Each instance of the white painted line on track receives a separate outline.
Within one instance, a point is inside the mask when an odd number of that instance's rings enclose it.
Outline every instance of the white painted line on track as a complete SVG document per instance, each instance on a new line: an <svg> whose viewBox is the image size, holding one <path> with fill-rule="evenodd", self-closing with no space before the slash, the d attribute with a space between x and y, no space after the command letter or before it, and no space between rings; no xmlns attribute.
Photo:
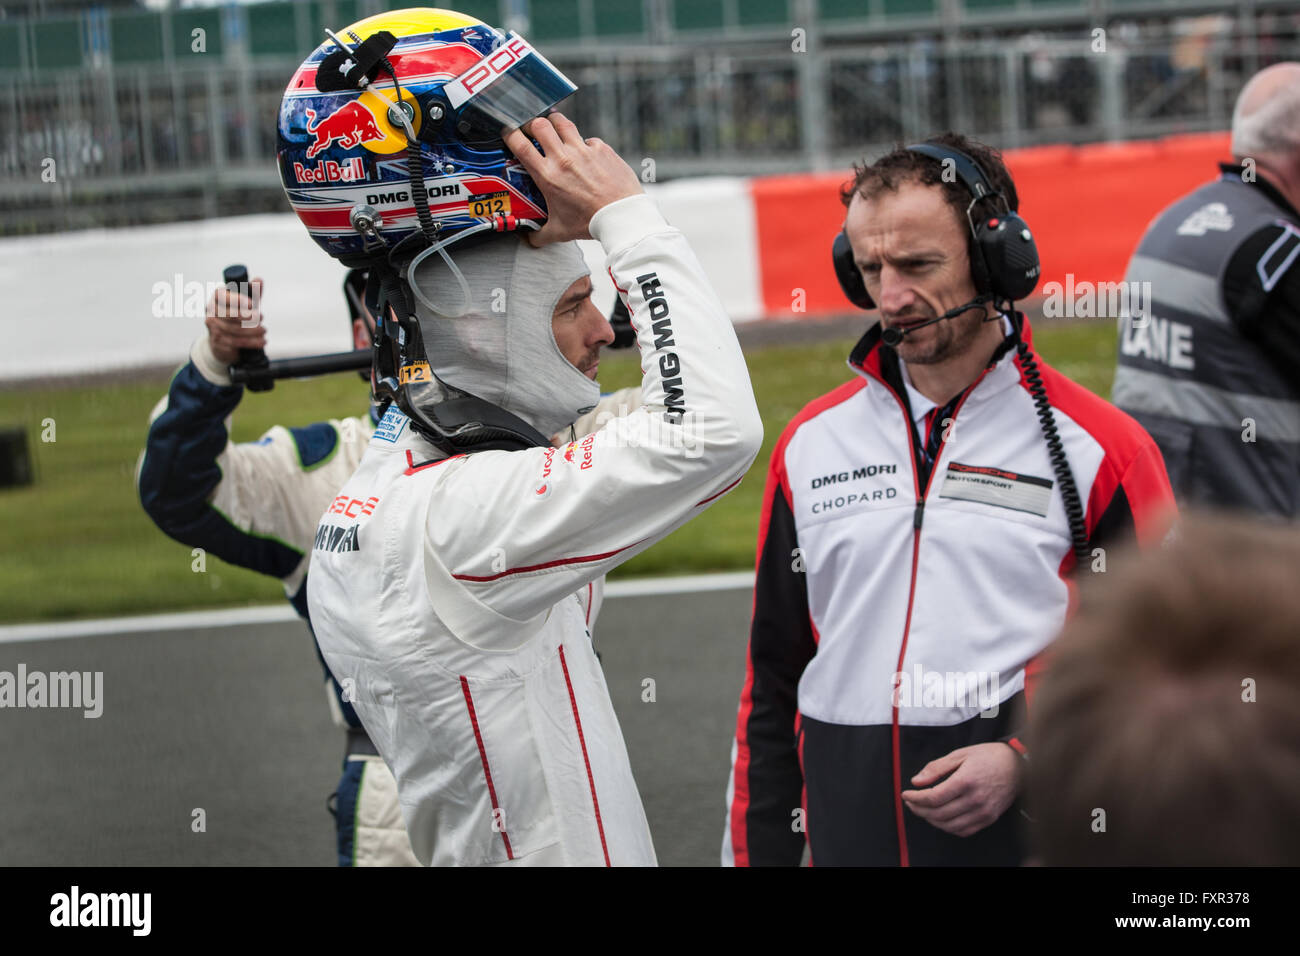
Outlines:
<svg viewBox="0 0 1300 956"><path fill-rule="evenodd" d="M20 624L0 627L0 644L105 636L160 631L185 631L235 626L280 623L299 620L298 615L286 601L272 605L49 623ZM670 577L626 579L606 583L605 600L628 597L657 596L753 588L753 572L734 572Z"/></svg>
<svg viewBox="0 0 1300 956"><path fill-rule="evenodd" d="M189 630L245 625L275 623L298 620L298 615L286 601L279 604L216 610L169 613L154 615L85 620L64 622L27 624L0 627L0 644L10 643L138 633L154 631Z"/></svg>
<svg viewBox="0 0 1300 956"><path fill-rule="evenodd" d="M754 584L754 572L731 572L710 574L649 578L641 578L607 581L604 591L605 600L623 597L648 596L705 592L711 591L751 589Z"/></svg>

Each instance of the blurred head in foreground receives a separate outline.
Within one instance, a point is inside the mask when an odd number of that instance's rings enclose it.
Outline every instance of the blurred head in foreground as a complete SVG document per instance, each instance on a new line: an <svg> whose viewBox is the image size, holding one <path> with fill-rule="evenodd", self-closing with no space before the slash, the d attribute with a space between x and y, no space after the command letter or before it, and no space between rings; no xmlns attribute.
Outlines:
<svg viewBox="0 0 1300 956"><path fill-rule="evenodd" d="M1029 784L1038 860L1046 865L1300 865L1300 529L1196 517L1185 522L1165 548L1144 555L1124 553L1082 590L1079 610L1058 640L1031 709Z"/></svg>

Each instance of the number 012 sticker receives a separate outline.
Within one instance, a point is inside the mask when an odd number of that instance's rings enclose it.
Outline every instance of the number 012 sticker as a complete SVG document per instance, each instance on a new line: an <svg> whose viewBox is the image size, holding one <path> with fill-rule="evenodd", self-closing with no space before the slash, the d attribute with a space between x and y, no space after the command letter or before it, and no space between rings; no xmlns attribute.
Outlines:
<svg viewBox="0 0 1300 956"><path fill-rule="evenodd" d="M511 209L510 193L504 191L478 195L469 200L469 215L478 218L490 218L497 215L510 215Z"/></svg>
<svg viewBox="0 0 1300 956"><path fill-rule="evenodd" d="M399 371L399 383L403 385L413 383L430 382L432 378L429 365L423 361L401 367Z"/></svg>

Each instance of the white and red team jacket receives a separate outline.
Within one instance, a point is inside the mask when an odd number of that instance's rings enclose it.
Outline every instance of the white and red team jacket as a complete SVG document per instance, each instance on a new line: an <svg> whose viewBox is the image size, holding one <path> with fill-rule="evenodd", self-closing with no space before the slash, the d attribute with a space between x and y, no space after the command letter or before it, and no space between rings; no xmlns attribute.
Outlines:
<svg viewBox="0 0 1300 956"><path fill-rule="evenodd" d="M755 598L729 787L722 863L798 865L806 842L817 865L1016 865L1024 859L1017 803L986 829L964 839L946 833L905 809L900 793L927 763L960 747L1002 740L1024 754L1019 736L1042 652L1063 625L1070 597L1066 579L1075 562L1066 512L1023 369L1014 350L1006 351L965 391L946 421L947 434L928 469L912 419L896 354L880 345L878 324L859 343L848 362L858 377L806 406L787 426L772 453L758 540ZM1144 545L1160 541L1174 513L1173 499L1160 452L1132 418L1037 360L1085 512L1089 551L1135 536Z"/></svg>
<svg viewBox="0 0 1300 956"><path fill-rule="evenodd" d="M355 710L396 777L412 848L422 863L436 865L545 864L652 865L657 859L608 690L591 644L581 593L600 576L682 525L739 482L759 450L762 429L742 353L728 317L681 233L666 224L648 197L636 196L608 205L593 217L589 231L605 248L611 275L629 307L643 361L642 406L565 447L483 452L447 458L412 429L408 418L391 408L381 422L358 470L320 526L308 589L312 618L324 655L340 681L352 681Z"/></svg>

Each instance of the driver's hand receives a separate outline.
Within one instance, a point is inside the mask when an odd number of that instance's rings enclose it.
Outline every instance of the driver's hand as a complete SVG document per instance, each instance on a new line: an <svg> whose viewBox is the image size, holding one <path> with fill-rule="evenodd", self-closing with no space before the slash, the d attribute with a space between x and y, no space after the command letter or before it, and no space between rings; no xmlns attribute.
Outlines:
<svg viewBox="0 0 1300 956"><path fill-rule="evenodd" d="M528 241L535 246L560 241L591 238L588 226L593 215L603 207L623 198L644 192L634 172L608 144L597 138L583 138L575 125L560 113L553 112L525 123L526 131L518 129L503 132L504 142L539 186L547 202L548 218L540 231L528 233ZM530 140L530 136L541 144L544 156Z"/></svg>

